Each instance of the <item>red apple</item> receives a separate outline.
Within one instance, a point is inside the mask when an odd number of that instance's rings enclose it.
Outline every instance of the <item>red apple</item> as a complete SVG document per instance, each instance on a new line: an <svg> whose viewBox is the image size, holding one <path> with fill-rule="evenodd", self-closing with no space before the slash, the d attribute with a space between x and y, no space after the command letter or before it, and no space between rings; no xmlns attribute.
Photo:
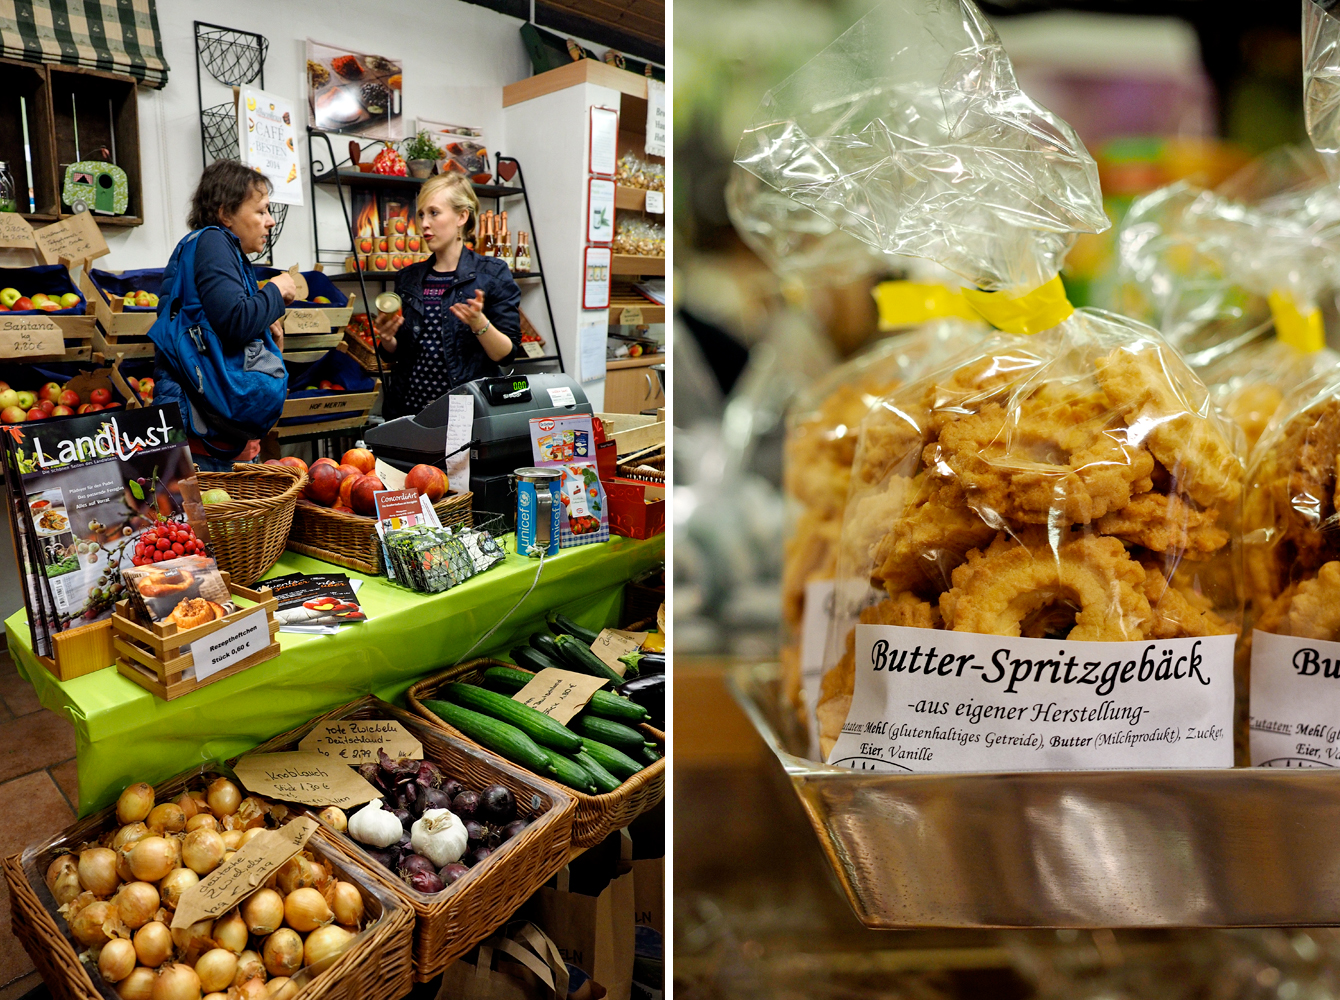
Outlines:
<svg viewBox="0 0 1340 1000"><path fill-rule="evenodd" d="M341 385L332 383L329 390L336 392L344 392L345 388Z"/></svg>
<svg viewBox="0 0 1340 1000"><path fill-rule="evenodd" d="M384 254L378 254L372 258L372 270L383 272L390 270L390 264L388 256Z"/></svg>
<svg viewBox="0 0 1340 1000"><path fill-rule="evenodd" d="M0 312L6 311L10 311L10 308L0 301Z"/></svg>
<svg viewBox="0 0 1340 1000"><path fill-rule="evenodd" d="M364 475L356 479L350 493L351 505L355 513L366 516L375 514L375 506L374 493L386 489L379 478L373 475Z"/></svg>
<svg viewBox="0 0 1340 1000"><path fill-rule="evenodd" d="M56 403L49 399L44 399L38 404L38 408L48 415L49 415L55 410Z"/></svg>
<svg viewBox="0 0 1340 1000"><path fill-rule="evenodd" d="M121 408L122 403L118 402L112 402L105 405L102 409L109 410Z"/></svg>
<svg viewBox="0 0 1340 1000"><path fill-rule="evenodd" d="M104 406L111 401L112 397L110 390L103 388L96 388L90 394L90 402Z"/></svg>
<svg viewBox="0 0 1340 1000"><path fill-rule="evenodd" d="M443 493L443 477L437 467L421 464L413 467L407 475L405 481L405 488L415 490L421 496L427 496L432 503L440 499Z"/></svg>
<svg viewBox="0 0 1340 1000"><path fill-rule="evenodd" d="M344 504L337 504L331 509L344 513L353 514L354 512L352 508Z"/></svg>
<svg viewBox="0 0 1340 1000"><path fill-rule="evenodd" d="M153 378L146 377L139 380L139 389L142 395L146 393L152 397L155 383Z"/></svg>
<svg viewBox="0 0 1340 1000"><path fill-rule="evenodd" d="M7 391L11 389L10 385L7 382L0 380L0 392Z"/></svg>
<svg viewBox="0 0 1340 1000"><path fill-rule="evenodd" d="M448 475L444 469L439 469L442 487L442 495L445 496L449 490L449 479Z"/></svg>
<svg viewBox="0 0 1340 1000"><path fill-rule="evenodd" d="M105 409L104 405L97 403L89 403L85 412L93 413L101 411Z"/></svg>
<svg viewBox="0 0 1340 1000"><path fill-rule="evenodd" d="M76 413L81 415L89 412L90 407L92 404L85 403L78 406L76 410Z"/></svg>
<svg viewBox="0 0 1340 1000"><path fill-rule="evenodd" d="M27 418L27 413L22 409L17 406L9 406L0 411L0 422L7 424L12 424L26 422Z"/></svg>
<svg viewBox="0 0 1340 1000"><path fill-rule="evenodd" d="M277 460L278 464L298 469L302 473L307 474L309 470L305 461L295 456L286 456Z"/></svg>
<svg viewBox="0 0 1340 1000"><path fill-rule="evenodd" d="M358 252L365 254L373 253L375 242L372 237L361 237L358 242Z"/></svg>
<svg viewBox="0 0 1340 1000"><path fill-rule="evenodd" d="M318 386L321 390L329 390L331 386L331 381L323 379L319 381Z"/></svg>
<svg viewBox="0 0 1340 1000"><path fill-rule="evenodd" d="M35 406L27 411L26 416L28 421L44 420L48 415L40 406Z"/></svg>
<svg viewBox="0 0 1340 1000"><path fill-rule="evenodd" d="M72 415L75 411L69 407L64 405L56 405L50 414L53 416L63 416Z"/></svg>
<svg viewBox="0 0 1340 1000"><path fill-rule="evenodd" d="M49 299L36 306L38 310L49 312L61 311L62 307L59 302L58 302Z"/></svg>
<svg viewBox="0 0 1340 1000"><path fill-rule="evenodd" d="M392 240L392 249L398 252L404 252L407 247L406 237L402 235L397 235Z"/></svg>
<svg viewBox="0 0 1340 1000"><path fill-rule="evenodd" d="M35 307L32 300L25 296L15 301L11 308L14 311L34 311Z"/></svg>
<svg viewBox="0 0 1340 1000"><path fill-rule="evenodd" d="M345 452L340 461L340 465L347 465L355 467L365 474L372 474L375 468L375 457L370 450L363 448L354 448Z"/></svg>
<svg viewBox="0 0 1340 1000"><path fill-rule="evenodd" d="M62 392L62 388L57 382L47 382L38 391L37 398L42 401L49 400L55 402L59 401Z"/></svg>
<svg viewBox="0 0 1340 1000"><path fill-rule="evenodd" d="M317 464L310 469L310 478L305 490L305 496L313 502L328 507L332 506L338 498L340 482L338 468Z"/></svg>
<svg viewBox="0 0 1340 1000"><path fill-rule="evenodd" d="M69 407L78 407L82 401L78 393L68 389L61 392L58 400L60 404Z"/></svg>

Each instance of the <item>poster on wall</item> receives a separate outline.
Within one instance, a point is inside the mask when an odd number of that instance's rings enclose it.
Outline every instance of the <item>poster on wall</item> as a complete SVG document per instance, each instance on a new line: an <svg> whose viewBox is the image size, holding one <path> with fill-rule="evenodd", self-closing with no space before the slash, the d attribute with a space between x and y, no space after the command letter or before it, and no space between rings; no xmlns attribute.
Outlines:
<svg viewBox="0 0 1340 1000"><path fill-rule="evenodd" d="M611 177L615 176L617 161L618 124L618 110L599 106L592 106L590 110L590 134L589 167L590 173L598 176Z"/></svg>
<svg viewBox="0 0 1340 1000"><path fill-rule="evenodd" d="M242 162L251 166L270 180L273 187L270 201L284 204L303 205L303 193L299 170L292 102L282 97L249 87L243 87L239 97L239 139Z"/></svg>
<svg viewBox="0 0 1340 1000"><path fill-rule="evenodd" d="M402 64L400 60L329 45L308 39L306 44L309 120L310 126L325 131L352 134L375 139L395 140L404 138L402 113Z"/></svg>
<svg viewBox="0 0 1340 1000"><path fill-rule="evenodd" d="M488 183L489 178L480 181L479 175L490 175L489 153L486 147L483 129L476 127L437 122L420 118L416 120L416 132L427 131L436 145L443 150L445 156L441 164L441 170L458 172L468 175L477 183Z"/></svg>
<svg viewBox="0 0 1340 1000"><path fill-rule="evenodd" d="M646 126L644 150L647 155L663 157L667 155L666 150L667 118L665 100L665 85L663 81L648 79L648 114Z"/></svg>
<svg viewBox="0 0 1340 1000"><path fill-rule="evenodd" d="M586 247L584 260L583 309L608 309L610 300L610 280L612 253L609 247Z"/></svg>
<svg viewBox="0 0 1340 1000"><path fill-rule="evenodd" d="M614 181L595 178L589 178L588 183L588 229L587 240L591 243L610 244L613 240L615 229L615 198L616 186Z"/></svg>

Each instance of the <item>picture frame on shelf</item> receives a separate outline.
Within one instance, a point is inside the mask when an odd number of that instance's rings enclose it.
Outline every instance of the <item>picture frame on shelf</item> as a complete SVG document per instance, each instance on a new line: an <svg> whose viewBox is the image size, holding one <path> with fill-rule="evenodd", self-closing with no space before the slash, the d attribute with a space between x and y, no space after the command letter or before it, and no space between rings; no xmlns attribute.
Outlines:
<svg viewBox="0 0 1340 1000"><path fill-rule="evenodd" d="M400 60L306 39L306 86L310 126L326 132L352 134L374 139L394 141L404 138L404 124L402 114L402 64Z"/></svg>

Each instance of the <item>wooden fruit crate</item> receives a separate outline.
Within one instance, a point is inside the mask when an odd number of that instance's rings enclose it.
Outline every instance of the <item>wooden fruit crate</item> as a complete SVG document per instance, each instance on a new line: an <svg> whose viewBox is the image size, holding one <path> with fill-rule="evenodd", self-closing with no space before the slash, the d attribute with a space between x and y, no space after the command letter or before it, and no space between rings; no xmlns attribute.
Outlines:
<svg viewBox="0 0 1340 1000"><path fill-rule="evenodd" d="M127 358L151 357L156 348L146 335L157 318L156 312L126 312L123 296L106 293L97 286L84 269L79 276L80 289L88 302L89 318L95 321L91 335L93 352L103 360L108 360L119 354Z"/></svg>
<svg viewBox="0 0 1340 1000"><path fill-rule="evenodd" d="M135 619L128 599L119 602L111 620L118 672L163 699L169 701L277 656L281 650L276 637L280 626L274 617L278 602L269 588L251 589L232 583L225 571L223 577L234 597L250 602L249 606L240 608L221 619L191 629L181 630L173 623L142 624ZM254 612L258 606L262 608L268 623L269 645L246 658L211 675L203 681L183 674L194 665L193 653L181 651L183 646L194 643Z"/></svg>
<svg viewBox="0 0 1340 1000"><path fill-rule="evenodd" d="M381 380L375 380L374 388L369 391L309 397L291 398L286 401L278 424L271 433L281 440L288 437L347 429L364 426L381 390ZM319 421L285 424L284 420L296 417L310 417L320 415L323 419Z"/></svg>

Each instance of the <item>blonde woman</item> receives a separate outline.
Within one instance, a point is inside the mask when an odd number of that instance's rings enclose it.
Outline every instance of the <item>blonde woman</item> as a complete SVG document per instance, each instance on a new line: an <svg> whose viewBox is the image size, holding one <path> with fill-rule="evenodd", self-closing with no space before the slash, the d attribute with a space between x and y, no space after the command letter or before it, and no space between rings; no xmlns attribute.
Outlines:
<svg viewBox="0 0 1340 1000"><path fill-rule="evenodd" d="M420 412L424 407L463 382L501 374L499 363L508 360L520 346L519 291L503 259L479 256L464 245L474 232L480 206L468 179L455 173L431 177L421 187L417 204L418 229L433 257L399 271L394 288L403 302L402 315L377 315L375 322L384 359L390 363L390 377L383 409L386 419Z"/></svg>

